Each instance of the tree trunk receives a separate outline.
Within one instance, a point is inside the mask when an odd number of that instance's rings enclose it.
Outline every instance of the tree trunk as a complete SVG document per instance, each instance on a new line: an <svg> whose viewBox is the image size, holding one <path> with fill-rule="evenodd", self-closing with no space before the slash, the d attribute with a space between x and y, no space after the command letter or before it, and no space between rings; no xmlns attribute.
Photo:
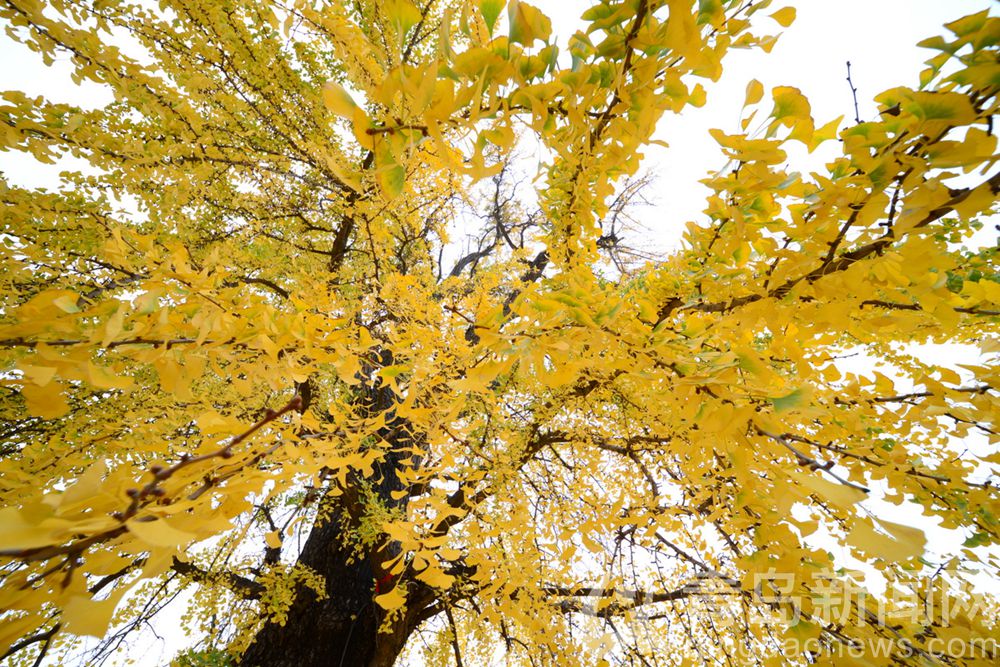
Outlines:
<svg viewBox="0 0 1000 667"><path fill-rule="evenodd" d="M393 363L389 352L376 350L359 375L359 393L353 405L364 415L386 414L386 424L377 434L388 449L369 477L350 475L340 495L325 498L328 519L314 525L297 562L325 577L326 599L320 599L312 589L300 585L283 625L267 621L240 660L240 667L391 667L410 635L425 617L434 597L430 589L415 580L404 584L394 581L384 569L384 563L398 554L398 545L374 546L363 553L346 537L358 528L366 512L365 502L376 502L389 509L407 501L392 499L392 492L402 489L397 470L402 452L410 457L415 439L408 423L396 416L393 409L398 400L391 390L372 376L375 369ZM373 600L376 594L388 592L396 585L407 585L407 609L386 624L384 611Z"/></svg>
<svg viewBox="0 0 1000 667"><path fill-rule="evenodd" d="M348 563L353 553L352 545L344 543L340 519L334 518L313 528L298 561L325 576L327 599L321 599L309 588L300 586L283 626L271 621L265 624L241 659L240 667L391 667L412 628L405 632L394 623L389 633L378 633L383 617L380 609L373 601L376 579L370 558L360 558Z"/></svg>

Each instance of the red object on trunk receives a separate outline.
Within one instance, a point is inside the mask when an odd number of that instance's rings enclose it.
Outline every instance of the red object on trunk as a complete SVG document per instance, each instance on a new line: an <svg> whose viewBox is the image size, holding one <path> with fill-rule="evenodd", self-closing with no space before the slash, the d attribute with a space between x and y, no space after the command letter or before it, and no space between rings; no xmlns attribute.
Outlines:
<svg viewBox="0 0 1000 667"><path fill-rule="evenodd" d="M375 594L381 594L388 591L391 587L394 576L390 573L388 573L375 581Z"/></svg>

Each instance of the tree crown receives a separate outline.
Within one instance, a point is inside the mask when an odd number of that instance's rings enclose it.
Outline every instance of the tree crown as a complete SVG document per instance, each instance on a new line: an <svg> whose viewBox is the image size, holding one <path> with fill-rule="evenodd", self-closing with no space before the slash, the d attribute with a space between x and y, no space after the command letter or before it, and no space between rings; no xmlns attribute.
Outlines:
<svg viewBox="0 0 1000 667"><path fill-rule="evenodd" d="M995 169L999 20L982 11L948 24L949 34L922 43L935 52L916 87L883 92L877 119L817 124L800 90L750 83L741 134L713 133L729 163L706 180L712 191L703 221L689 224L681 249L650 262L628 244L628 208L642 193L641 154L662 115L701 103L729 48L771 48L759 25L790 25L795 11L763 0L637 0L597 2L582 15L586 27L557 45L549 18L526 1L164 2L111 2L6 3L0 11L11 35L51 61L68 54L76 77L114 92L110 103L88 109L11 91L2 95L3 147L47 163L73 156L88 166L64 173L56 190L26 189L2 180L0 355L3 362L0 539L0 650L26 664L52 648L73 656L73 636L103 636L95 661L187 586L197 590L185 624L208 638L187 661L250 657L305 605L359 604L383 639L366 664L390 664L415 631L428 633L427 661L484 664L500 650L511 665L773 660L791 640L803 661L844 661L843 647L892 641L892 655L953 664L992 664L997 652L951 655L939 642L996 639L995 598L968 600L959 585L975 573L997 574L997 332L1000 283L993 249L966 246L1000 189ZM878 514L879 502L910 503L967 541L944 561L928 559L922 530ZM889 580L887 594L829 605L831 586L861 585L837 568L844 550ZM786 148L831 141L844 149L820 174L790 171ZM984 360L957 369L913 351L926 342L977 346ZM525 195L515 148L527 137L542 147L533 196ZM849 374L837 360L845 354L864 354L880 371Z"/></svg>

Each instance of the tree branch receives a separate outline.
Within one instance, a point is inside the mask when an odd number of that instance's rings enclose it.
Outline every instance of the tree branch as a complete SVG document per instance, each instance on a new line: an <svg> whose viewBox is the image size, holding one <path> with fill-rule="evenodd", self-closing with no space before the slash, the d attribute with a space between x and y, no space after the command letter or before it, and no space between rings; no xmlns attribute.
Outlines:
<svg viewBox="0 0 1000 667"><path fill-rule="evenodd" d="M840 476L831 469L834 465L833 461L821 462L816 459L809 456L791 445L788 438L784 435L774 434L758 427L756 427L758 434L765 436L779 443L795 455L798 463L803 466L808 468L813 471L818 470L825 472L836 480L842 485L867 493L871 492L868 488L845 479Z"/></svg>
<svg viewBox="0 0 1000 667"><path fill-rule="evenodd" d="M76 557L91 546L115 538L129 531L125 523L136 516L141 508L149 502L162 498L164 494L161 484L183 468L197 463L216 458L228 459L232 457L232 448L247 439L258 430L286 413L300 408L302 398L296 395L280 410L269 410L265 416L242 433L234 437L218 450L194 457L186 456L170 467L154 466L148 471L154 478L140 489L131 488L125 492L132 501L124 511L115 514L121 526L62 545L55 545L25 549L0 549L0 556L12 557L24 561L40 561L63 555L69 556L63 565L56 569L68 568L71 573L76 563ZM212 486L216 480L207 480L204 485L187 497L193 499L201 495L203 490Z"/></svg>
<svg viewBox="0 0 1000 667"><path fill-rule="evenodd" d="M452 634L452 644L456 661L456 667L464 667L460 648L457 627L451 611L450 605L445 605L444 609Z"/></svg>
<svg viewBox="0 0 1000 667"><path fill-rule="evenodd" d="M790 279L781 285L762 294L750 294L723 302L706 303L702 302L683 307L681 310L724 313L766 298L784 298L800 281L813 282L824 276L845 270L856 262L883 251L898 239L891 231L877 239L845 253L830 261L824 261L815 269L797 278ZM970 187L955 191L952 197L943 205L930 211L914 225L913 230L924 227L954 211L955 207L967 199L976 188ZM1000 193L1000 171L979 185L987 185L994 195Z"/></svg>
<svg viewBox="0 0 1000 667"><path fill-rule="evenodd" d="M697 585L688 585L675 590L653 592L638 590L621 589L610 587L601 588L591 587L569 587L557 585L546 585L542 587L542 593L559 598L577 598L560 600L555 604L564 613L580 613L601 618L613 617L645 605L678 600L694 596L701 592ZM585 604L580 598L621 598L625 601L615 601L598 608L596 604Z"/></svg>
<svg viewBox="0 0 1000 667"><path fill-rule="evenodd" d="M47 630L27 637L11 645L5 653L0 656L1 661L38 642L44 642L41 651L34 664L38 666L47 652L51 640L61 627L61 623L56 623L54 626Z"/></svg>
<svg viewBox="0 0 1000 667"><path fill-rule="evenodd" d="M189 562L179 560L175 556L171 565L171 569L197 583L204 584L221 584L244 600L259 600L265 591L265 587L257 582L227 571L219 573L214 573L206 571Z"/></svg>

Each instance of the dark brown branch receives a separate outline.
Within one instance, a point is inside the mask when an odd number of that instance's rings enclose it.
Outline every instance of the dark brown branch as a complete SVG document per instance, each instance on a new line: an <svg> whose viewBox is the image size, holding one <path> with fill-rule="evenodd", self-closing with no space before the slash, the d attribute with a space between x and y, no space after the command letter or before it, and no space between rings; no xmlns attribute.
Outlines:
<svg viewBox="0 0 1000 667"><path fill-rule="evenodd" d="M627 81L627 75L632 68L632 61L634 54L634 43L638 36L643 23L645 22L650 9L649 4L646 0L640 0L635 11L635 17L631 26L623 41L625 55L621 68L621 81ZM614 110L622 100L620 90L616 89L614 95L601 115L589 136L589 148L592 150L608 125L610 121L614 116Z"/></svg>
<svg viewBox="0 0 1000 667"><path fill-rule="evenodd" d="M176 345L195 344L200 342L194 338L155 339L140 337L116 341L112 341L106 345L101 345L101 349L112 349L123 346L142 345L150 345L156 347L164 347L168 349ZM52 347L65 347L86 344L90 344L94 341L82 339L62 339L43 341L36 341L19 338L0 339L0 348L26 348L33 349L40 345ZM220 344L235 344L235 337L224 341L205 340L199 343L203 345Z"/></svg>
<svg viewBox="0 0 1000 667"><path fill-rule="evenodd" d="M46 653L51 640L61 627L61 623L56 623L53 627L47 630L27 637L11 645L3 655L0 655L0 662L5 659L38 642L44 642L42 649L35 663L37 665Z"/></svg>
<svg viewBox="0 0 1000 667"><path fill-rule="evenodd" d="M923 391L925 392L915 392L893 396L885 397L878 397L870 399L873 402L904 402L916 398L934 397L935 393ZM950 389L950 391L961 393L981 394L986 393L994 389L991 385L981 385L974 387L961 387Z"/></svg>
<svg viewBox="0 0 1000 667"><path fill-rule="evenodd" d="M88 592L92 595L96 594L112 583L116 581L138 567L140 567L146 563L147 559L142 557L123 567L117 571L103 577L94 584L88 588Z"/></svg>
<svg viewBox="0 0 1000 667"><path fill-rule="evenodd" d="M614 445L603 440L595 439L594 442L599 449L616 453L632 461L638 467L645 477L650 487L653 497L659 497L659 487L650 471L643 461L638 457L638 453L630 447L625 447Z"/></svg>
<svg viewBox="0 0 1000 667"><path fill-rule="evenodd" d="M444 605L444 611L450 627L452 635L452 644L456 661L456 667L464 667L460 649L458 633L456 624L452 614L450 605Z"/></svg>
<svg viewBox="0 0 1000 667"><path fill-rule="evenodd" d="M269 279L261 278L245 278L240 279L241 282L248 284L252 284L264 286L285 299L289 298L290 294L289 292Z"/></svg>
<svg viewBox="0 0 1000 667"><path fill-rule="evenodd" d="M832 471L833 461L821 462L814 458L802 452L792 445L786 436L772 433L758 427L756 429L758 434L768 437L777 442L790 451L796 457L797 463L814 471L819 470L825 472L833 478L840 484L867 493L871 492L868 488L845 479Z"/></svg>
<svg viewBox="0 0 1000 667"><path fill-rule="evenodd" d="M259 600L265 591L264 586L257 582L227 571L219 573L214 573L206 571L189 562L178 560L175 556L170 569L199 584L221 584L244 600Z"/></svg>
<svg viewBox="0 0 1000 667"><path fill-rule="evenodd" d="M878 300L866 300L861 303L862 307L869 306L895 310L923 311L924 309L918 304L908 304ZM996 316L1000 315L1000 311L987 310L975 308L963 307L954 307L953 310L965 314L988 316Z"/></svg>
<svg viewBox="0 0 1000 667"><path fill-rule="evenodd" d="M331 273L337 272L341 266L346 255L351 234L356 226L356 222L353 217L346 217L341 222L336 234L329 254L330 258L328 268ZM350 189L345 206L345 210L350 210L362 196ZM363 160L361 166L362 173L369 170L374 163L374 152L369 151Z"/></svg>
<svg viewBox="0 0 1000 667"><path fill-rule="evenodd" d="M566 598L556 602L558 609L564 613L581 613L601 618L608 618L620 615L644 605L673 601L691 597L701 592L697 586L688 585L675 590L651 592L640 590L619 589L611 587L600 588L594 587L570 587L555 585L542 586L542 593L558 598ZM582 601L588 598L623 598L623 601L617 601L604 605L599 609Z"/></svg>
<svg viewBox="0 0 1000 667"><path fill-rule="evenodd" d="M471 264L475 264L492 253L495 246L491 244L486 247L479 249L464 256L454 266L449 275L453 277L459 276L465 268Z"/></svg>

